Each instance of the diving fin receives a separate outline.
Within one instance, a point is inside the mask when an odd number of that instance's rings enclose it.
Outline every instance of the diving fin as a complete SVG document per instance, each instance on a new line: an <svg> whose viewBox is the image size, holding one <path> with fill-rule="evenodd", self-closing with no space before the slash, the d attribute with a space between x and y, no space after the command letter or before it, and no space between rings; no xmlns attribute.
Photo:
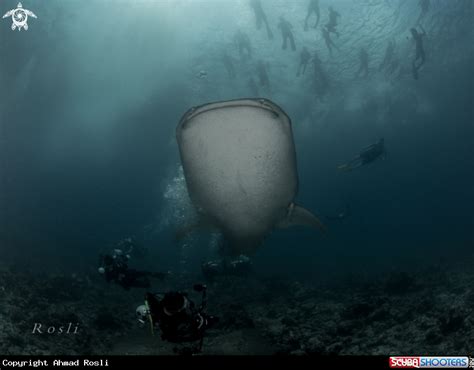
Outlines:
<svg viewBox="0 0 474 370"><path fill-rule="evenodd" d="M279 228L287 228L292 226L301 225L308 226L319 229L323 234L326 234L328 230L324 224L314 215L309 211L302 207L295 205L293 202L288 209L287 217L282 221L278 225Z"/></svg>

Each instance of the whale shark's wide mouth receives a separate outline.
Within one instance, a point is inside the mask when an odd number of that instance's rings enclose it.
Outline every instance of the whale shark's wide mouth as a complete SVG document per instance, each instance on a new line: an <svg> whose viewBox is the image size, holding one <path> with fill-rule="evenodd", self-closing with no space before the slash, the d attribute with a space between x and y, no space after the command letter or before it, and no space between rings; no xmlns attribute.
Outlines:
<svg viewBox="0 0 474 370"><path fill-rule="evenodd" d="M237 108L242 107L257 108L266 110L274 114L277 118L283 115L291 126L291 119L283 110L283 109L268 99L261 98L257 99L253 98L243 98L245 99L240 99L225 101L211 103L191 108L184 114L177 127L177 132L186 128L186 124L201 114L215 110L233 107Z"/></svg>

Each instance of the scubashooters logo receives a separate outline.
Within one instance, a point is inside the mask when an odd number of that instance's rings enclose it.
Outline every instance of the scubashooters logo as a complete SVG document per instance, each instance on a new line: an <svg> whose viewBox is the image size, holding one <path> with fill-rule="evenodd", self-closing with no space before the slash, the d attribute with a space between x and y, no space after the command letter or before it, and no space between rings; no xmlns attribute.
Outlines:
<svg viewBox="0 0 474 370"><path fill-rule="evenodd" d="M4 14L3 17L4 19L10 17L12 18L12 22L11 29L14 30L18 29L19 32L23 28L28 31L28 17L37 18L37 16L31 11L23 8L22 2L19 2L16 9L13 9Z"/></svg>

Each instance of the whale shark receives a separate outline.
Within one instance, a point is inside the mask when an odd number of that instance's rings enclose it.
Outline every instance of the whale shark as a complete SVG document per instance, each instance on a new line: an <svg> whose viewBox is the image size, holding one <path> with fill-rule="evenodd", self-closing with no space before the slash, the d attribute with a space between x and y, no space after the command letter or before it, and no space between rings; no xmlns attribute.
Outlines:
<svg viewBox="0 0 474 370"><path fill-rule="evenodd" d="M240 99L228 101L215 102L192 108L183 115L176 129L176 135L181 162L189 197L199 216L199 224L209 226L221 232L224 237L227 254L233 256L244 254L253 255L263 241L274 229L285 228L295 225L306 225L325 232L325 227L319 219L308 210L294 203L298 190L298 178L296 154L291 119L279 106L267 99Z"/></svg>

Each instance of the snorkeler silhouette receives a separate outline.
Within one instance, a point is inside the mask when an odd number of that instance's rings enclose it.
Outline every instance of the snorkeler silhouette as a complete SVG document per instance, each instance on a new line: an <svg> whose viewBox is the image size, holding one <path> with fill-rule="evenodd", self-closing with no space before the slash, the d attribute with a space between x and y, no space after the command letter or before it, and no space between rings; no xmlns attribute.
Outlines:
<svg viewBox="0 0 474 370"><path fill-rule="evenodd" d="M235 41L237 45L240 57L243 59L248 58L249 60L252 56L252 53L251 44L249 36L240 30L236 33L235 37Z"/></svg>
<svg viewBox="0 0 474 370"><path fill-rule="evenodd" d="M262 25L262 23L264 23L266 28L268 37L270 40L273 39L273 34L269 26L267 18L262 6L260 0L250 0L250 5L253 9L255 14L256 19L257 29L260 30Z"/></svg>
<svg viewBox="0 0 474 370"><path fill-rule="evenodd" d="M419 76L419 72L420 68L424 65L426 57L423 43L423 39L426 35L425 30L420 26L423 32L419 33L415 28L411 28L411 33L416 46L415 57L412 63L412 70L414 79L417 80Z"/></svg>
<svg viewBox="0 0 474 370"><path fill-rule="evenodd" d="M261 87L265 87L270 90L270 82L267 71L267 67L264 62L260 60L261 61L258 61L256 69L257 69L257 73Z"/></svg>
<svg viewBox="0 0 474 370"><path fill-rule="evenodd" d="M282 16L281 15L280 20L278 26L281 30L283 41L282 49L285 50L287 49L287 41L289 40L293 51L296 51L296 48L294 38L292 31L293 26Z"/></svg>
<svg viewBox="0 0 474 370"><path fill-rule="evenodd" d="M430 7L430 0L419 0L419 6L421 10L420 14L417 20L417 25L421 24L420 23L426 16L429 11Z"/></svg>
<svg viewBox="0 0 474 370"><path fill-rule="evenodd" d="M321 99L328 91L330 86L330 82L328 76L324 70L322 62L317 52L315 52L313 58L312 57L314 72L313 79L315 91L318 98Z"/></svg>
<svg viewBox="0 0 474 370"><path fill-rule="evenodd" d="M320 20L320 13L319 0L309 0L309 3L307 11L307 15L305 19L305 23L304 28L305 31L308 31L308 23L310 16L311 18L312 13L315 13L317 18L316 22L313 28L317 28L319 24Z"/></svg>
<svg viewBox="0 0 474 370"><path fill-rule="evenodd" d="M332 56L332 51L333 47L337 49L335 50L339 50L335 43L331 39L329 31L328 32L327 28L323 27L322 30L322 34L323 38L331 56Z"/></svg>
<svg viewBox="0 0 474 370"><path fill-rule="evenodd" d="M311 56L309 52L306 47L303 47L303 48L300 54L300 62L297 73L297 77L298 77L302 74L305 74L306 68L308 64L311 59Z"/></svg>
<svg viewBox="0 0 474 370"><path fill-rule="evenodd" d="M369 57L367 52L365 48L361 48L360 52L359 53L359 59L360 63L359 68L356 74L356 78L360 76L363 71L364 73L363 77L365 78L368 77L369 71Z"/></svg>
<svg viewBox="0 0 474 370"><path fill-rule="evenodd" d="M390 40L385 51L384 59L383 60L379 66L379 71L381 72L387 68L391 65L394 59L395 53L395 42L394 40Z"/></svg>
<svg viewBox="0 0 474 370"><path fill-rule="evenodd" d="M337 37L339 37L339 33L336 29L336 28L338 24L338 19L341 15L336 11L334 10L332 6L330 6L329 9L329 20L327 24L325 26L328 32L336 34Z"/></svg>

